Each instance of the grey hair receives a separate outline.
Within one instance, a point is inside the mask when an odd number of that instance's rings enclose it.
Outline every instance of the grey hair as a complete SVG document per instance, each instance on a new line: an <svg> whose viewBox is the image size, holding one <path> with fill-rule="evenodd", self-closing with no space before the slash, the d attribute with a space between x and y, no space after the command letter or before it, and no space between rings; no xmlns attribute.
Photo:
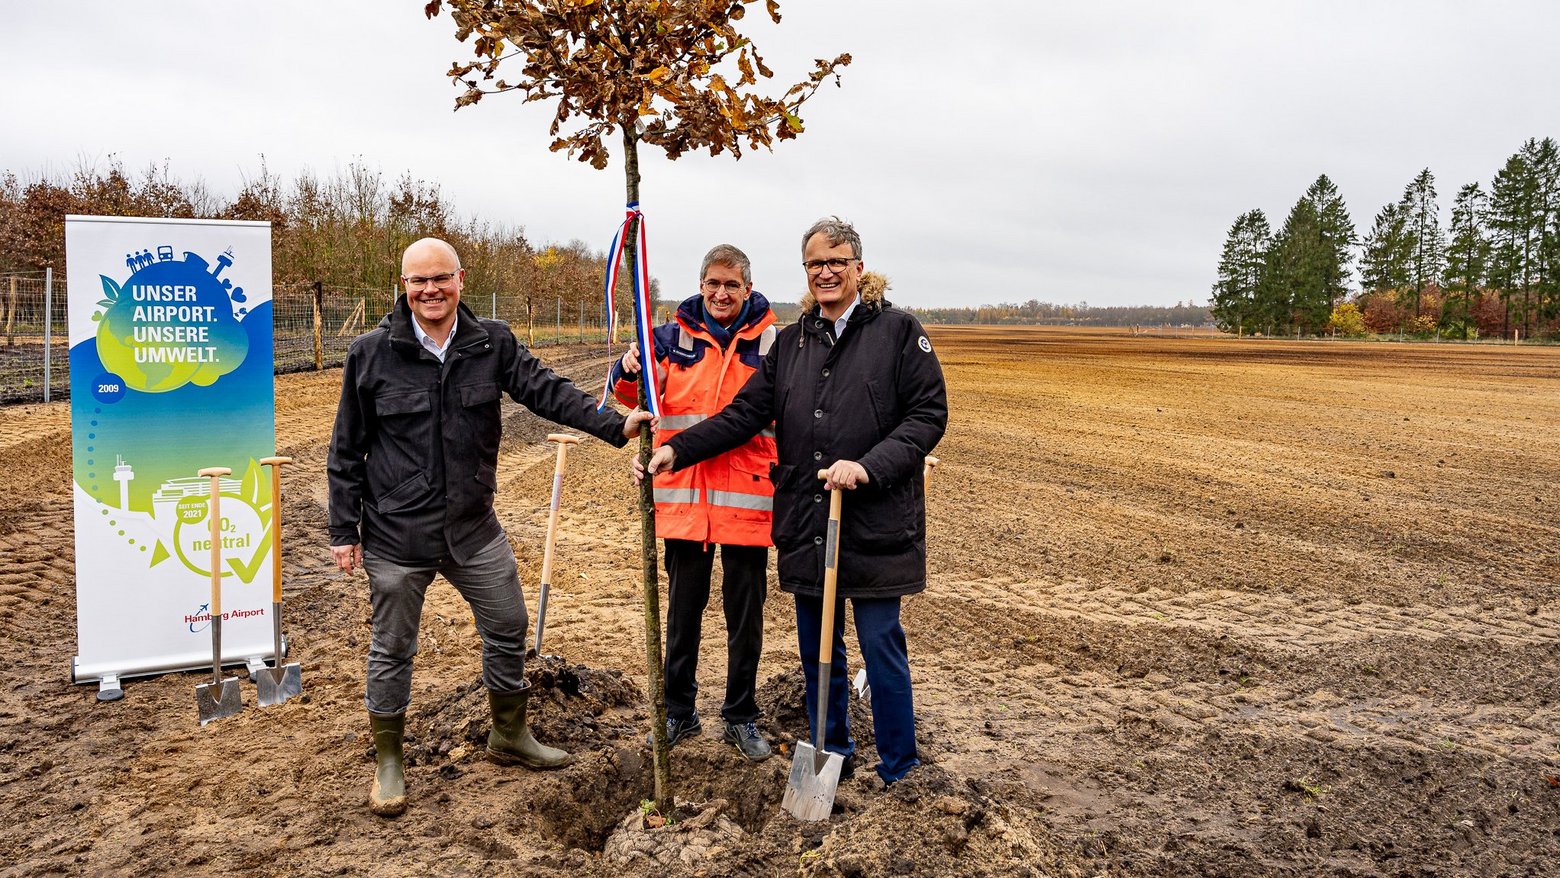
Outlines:
<svg viewBox="0 0 1560 878"><path fill-rule="evenodd" d="M851 223L836 216L828 216L818 220L803 234L802 247L804 255L808 241L816 234L822 233L831 246L837 246L848 243L852 249L854 258L858 260L862 259L863 250L860 236Z"/></svg>
<svg viewBox="0 0 1560 878"><path fill-rule="evenodd" d="M745 284L751 285L751 265L749 257L741 250L734 245L726 244L719 244L709 250L703 259L700 271L700 282L704 279L709 268L714 263L736 268L740 271Z"/></svg>

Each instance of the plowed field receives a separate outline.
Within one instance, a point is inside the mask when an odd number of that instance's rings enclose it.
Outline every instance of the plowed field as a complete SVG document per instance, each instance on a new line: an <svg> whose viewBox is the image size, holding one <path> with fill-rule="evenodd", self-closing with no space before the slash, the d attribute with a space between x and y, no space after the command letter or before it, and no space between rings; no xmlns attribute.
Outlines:
<svg viewBox="0 0 1560 878"><path fill-rule="evenodd" d="M1041 329L933 328L948 379L952 419L929 490L930 588L905 604L924 766L885 792L859 778L842 783L832 819L804 825L778 812L789 759L749 765L715 737L725 661L719 601L708 611L700 676L706 735L671 752L678 798L708 805L657 831L614 832L650 793L637 517L625 453L590 439L571 455L547 630L552 661L533 663L537 735L581 757L554 775L501 768L478 759L486 718L477 681L481 646L464 605L446 583L429 590L410 717L409 812L393 822L372 817L363 805L373 766L360 692L369 630L365 580L334 572L326 544L324 467L340 372L278 376L279 451L299 461L284 474L286 625L306 697L260 710L247 680L241 715L199 727L190 673L132 680L116 704L68 681L75 640L68 410L62 403L0 411L0 824L0 876L99 874L258 875L708 875L1554 875L1560 868L1560 540L1560 348L1183 339ZM551 425L510 404L498 500L533 608L552 474ZM775 589L768 604L760 696L765 730L778 745L805 736L790 600ZM552 348L541 356L586 386L598 386L605 362L599 349ZM870 717L859 703L852 713L872 764Z"/></svg>

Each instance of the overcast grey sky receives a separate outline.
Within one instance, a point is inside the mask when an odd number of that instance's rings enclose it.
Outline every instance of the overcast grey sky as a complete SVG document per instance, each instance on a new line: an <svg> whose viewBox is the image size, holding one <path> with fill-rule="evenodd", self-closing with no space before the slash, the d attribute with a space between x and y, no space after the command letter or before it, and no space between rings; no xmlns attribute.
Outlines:
<svg viewBox="0 0 1560 878"><path fill-rule="evenodd" d="M801 296L800 233L818 216L834 212L855 221L864 239L866 265L893 278L892 301L917 306L1043 301L1101 305L1206 302L1226 230L1240 212L1261 207L1276 228L1312 179L1325 172L1337 183L1363 235L1376 211L1427 165L1435 173L1445 223L1457 187L1490 178L1527 137L1558 136L1560 2L1482 2L969 2L906 0L784 0L778 29L755 10L747 29L776 73L775 93L805 74L814 58L853 53L841 88L827 87L805 107L806 135L738 161L696 153L671 163L653 148L641 151L652 270L669 295L693 294L701 254L715 242L735 242L754 259L755 286L781 302ZM499 95L456 113L446 70L470 51L455 41L449 15L427 21L420 1L88 2L8 5L0 74L0 169L59 174L115 155L132 171L166 159L180 179L200 178L228 197L265 161L286 179L305 167L328 175L359 159L392 179L404 173L438 184L460 213L524 227L534 241L581 239L604 250L622 214L622 166L597 171L547 151L550 108Z"/></svg>

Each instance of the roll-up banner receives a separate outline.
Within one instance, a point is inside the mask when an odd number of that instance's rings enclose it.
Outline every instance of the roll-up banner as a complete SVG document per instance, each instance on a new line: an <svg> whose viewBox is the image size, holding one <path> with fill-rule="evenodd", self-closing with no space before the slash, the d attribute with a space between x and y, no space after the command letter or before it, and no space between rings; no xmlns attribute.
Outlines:
<svg viewBox="0 0 1560 878"><path fill-rule="evenodd" d="M275 454L271 248L268 222L66 216L78 641L72 672L76 683L205 667L211 664L209 480L196 475L202 467L229 467L233 476L221 480L220 529L224 662L272 657L270 480L257 460Z"/></svg>

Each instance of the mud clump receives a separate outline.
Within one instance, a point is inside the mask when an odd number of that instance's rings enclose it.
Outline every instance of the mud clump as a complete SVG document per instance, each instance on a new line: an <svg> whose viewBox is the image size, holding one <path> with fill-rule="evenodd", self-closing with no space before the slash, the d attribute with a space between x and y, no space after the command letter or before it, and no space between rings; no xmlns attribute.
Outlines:
<svg viewBox="0 0 1560 878"><path fill-rule="evenodd" d="M633 733L631 719L613 721L611 712L643 703L643 694L618 669L601 670L570 663L555 655L528 661L525 675L530 687L527 721L536 737L544 743L573 752L609 746L612 741ZM487 690L476 679L437 701L429 709L416 712L410 725L406 753L409 764L435 764L443 758L455 762L484 750L492 722Z"/></svg>
<svg viewBox="0 0 1560 878"><path fill-rule="evenodd" d="M622 864L649 864L664 870L679 864L691 868L711 859L723 859L726 853L745 842L747 833L723 813L728 804L724 799L705 803L681 803L669 815L643 810L626 816L604 846L603 857L610 862Z"/></svg>

